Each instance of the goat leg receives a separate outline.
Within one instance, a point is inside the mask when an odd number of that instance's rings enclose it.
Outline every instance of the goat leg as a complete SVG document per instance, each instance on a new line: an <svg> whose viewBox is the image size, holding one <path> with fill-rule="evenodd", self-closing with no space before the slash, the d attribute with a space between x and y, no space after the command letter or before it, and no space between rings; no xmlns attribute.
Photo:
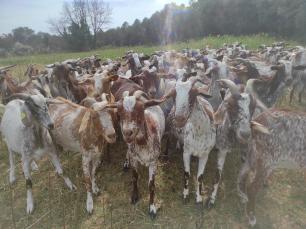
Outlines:
<svg viewBox="0 0 306 229"><path fill-rule="evenodd" d="M149 166L149 190L150 194L149 205L149 214L153 220L155 218L157 213L157 209L154 202L155 192L155 177L157 166L154 164Z"/></svg>

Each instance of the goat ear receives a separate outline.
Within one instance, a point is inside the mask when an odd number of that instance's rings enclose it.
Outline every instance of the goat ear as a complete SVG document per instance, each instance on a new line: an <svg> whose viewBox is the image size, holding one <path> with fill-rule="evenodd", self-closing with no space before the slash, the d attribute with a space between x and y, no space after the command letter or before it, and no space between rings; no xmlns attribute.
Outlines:
<svg viewBox="0 0 306 229"><path fill-rule="evenodd" d="M165 98L161 98L163 99L154 99L148 100L144 102L144 107L147 108L149 107L158 105L162 103L167 99Z"/></svg>
<svg viewBox="0 0 306 229"><path fill-rule="evenodd" d="M81 123L79 130L79 134L84 133L82 132L86 131L88 124L90 120L91 113L88 109L88 112L87 110L83 117Z"/></svg>
<svg viewBox="0 0 306 229"><path fill-rule="evenodd" d="M306 65L297 65L299 66L294 66L293 69L296 70L305 70L306 69Z"/></svg>
<svg viewBox="0 0 306 229"><path fill-rule="evenodd" d="M224 100L226 94L226 90L223 88L221 88L220 91L220 95L222 100Z"/></svg>
<svg viewBox="0 0 306 229"><path fill-rule="evenodd" d="M116 103L109 103L104 107L107 108L118 108L119 105L118 102Z"/></svg>
<svg viewBox="0 0 306 229"><path fill-rule="evenodd" d="M223 59L224 55L220 55L215 59L221 62L223 61Z"/></svg>
<svg viewBox="0 0 306 229"><path fill-rule="evenodd" d="M166 73L157 73L157 77L167 79L175 79L175 75Z"/></svg>
<svg viewBox="0 0 306 229"><path fill-rule="evenodd" d="M129 91L124 91L122 95L122 98L125 98L123 97L129 96Z"/></svg>
<svg viewBox="0 0 306 229"><path fill-rule="evenodd" d="M218 109L214 114L214 124L217 125L221 125L223 123L225 114L226 113L226 109L227 109L225 105L225 104L224 100L220 105Z"/></svg>
<svg viewBox="0 0 306 229"><path fill-rule="evenodd" d="M47 98L46 101L46 103L48 106L52 104L57 104L61 103L51 98Z"/></svg>
<svg viewBox="0 0 306 229"><path fill-rule="evenodd" d="M209 94L209 88L205 86L201 86L203 87L196 88L198 96L199 95L201 95L205 98L209 98L213 97Z"/></svg>
<svg viewBox="0 0 306 229"><path fill-rule="evenodd" d="M3 115L5 111L5 105L0 103L0 117L3 117Z"/></svg>
<svg viewBox="0 0 306 229"><path fill-rule="evenodd" d="M251 121L251 127L252 129L262 133L265 134L271 134L271 133L268 128L261 124L255 121Z"/></svg>
<svg viewBox="0 0 306 229"><path fill-rule="evenodd" d="M197 76L197 72L190 72L189 75L192 76Z"/></svg>
<svg viewBox="0 0 306 229"><path fill-rule="evenodd" d="M176 92L174 88L172 88L168 93L163 96L163 98L167 99L175 96L176 94Z"/></svg>
<svg viewBox="0 0 306 229"><path fill-rule="evenodd" d="M117 75L113 75L109 77L110 81L115 81L120 77Z"/></svg>

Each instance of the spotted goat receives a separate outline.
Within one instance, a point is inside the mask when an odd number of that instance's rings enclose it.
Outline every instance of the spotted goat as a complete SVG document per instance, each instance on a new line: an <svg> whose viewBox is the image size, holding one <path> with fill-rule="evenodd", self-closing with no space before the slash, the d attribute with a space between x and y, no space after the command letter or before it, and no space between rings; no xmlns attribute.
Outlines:
<svg viewBox="0 0 306 229"><path fill-rule="evenodd" d="M196 156L199 160L196 187L196 202L200 204L203 200L201 194L204 171L209 154L215 145L216 141L216 128L214 124L213 109L212 107L201 95L205 96L206 98L210 97L207 92L207 88L204 86L199 88L195 87L195 83L198 81L196 77L193 77L184 82L182 81L177 81L175 88L168 93L164 98L175 98L174 106L167 120L170 124L169 125L170 132L175 136L183 146L184 176L184 185L183 196L184 200L187 200L189 193L190 163L191 156Z"/></svg>
<svg viewBox="0 0 306 229"><path fill-rule="evenodd" d="M113 126L112 117L112 110L108 108L107 109L108 101L105 94L102 95L102 102L96 102L93 98L91 103L87 101L87 104L91 104L89 108L75 104L69 101L59 97L60 98L53 99L53 103L49 107L50 115L54 122L54 128L52 131L52 135L55 143L63 148L63 150L72 152L81 153L82 157L82 165L84 176L87 194L86 208L88 213L92 213L93 209L93 199L92 194L98 194L100 190L96 183L95 175L97 167L98 167L101 161L101 156L107 143L114 143L116 140L116 134Z"/></svg>
<svg viewBox="0 0 306 229"><path fill-rule="evenodd" d="M238 179L238 189L242 202L246 204L246 212L250 225L253 226L256 224L255 210L256 200L256 196L262 186L267 180L272 171L277 168L302 169L306 168L306 113L275 109L271 109L269 114L266 112L262 113L253 120L257 122L269 130L269 134L261 133L263 132L252 129L252 135L245 161L241 167Z"/></svg>
<svg viewBox="0 0 306 229"><path fill-rule="evenodd" d="M161 150L161 141L165 128L165 120L163 112L159 106L156 106L164 101L162 100L149 100L146 94L141 91L136 91L131 96L127 90L123 95L122 99L115 103L110 105L110 107L117 108L120 119L120 124L123 137L128 146L127 156L131 164L132 168L133 177L132 181L133 185L133 189L131 199L132 204L136 204L139 199L138 182L138 165L140 164L149 168L149 190L150 194L149 203L149 215L153 218L157 215L157 209L154 201L155 193L155 178L157 170L157 163Z"/></svg>

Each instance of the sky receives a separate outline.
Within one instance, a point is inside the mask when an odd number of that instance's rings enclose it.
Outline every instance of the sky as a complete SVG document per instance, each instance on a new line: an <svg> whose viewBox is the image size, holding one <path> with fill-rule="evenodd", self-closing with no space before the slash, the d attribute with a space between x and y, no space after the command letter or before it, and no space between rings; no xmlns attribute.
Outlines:
<svg viewBox="0 0 306 229"><path fill-rule="evenodd" d="M0 34L9 33L13 29L20 26L26 26L31 28L36 32L41 31L50 33L50 27L47 22L49 18L58 18L62 9L64 0L0 0ZM122 25L125 20L130 24L132 24L136 18L141 19L149 17L155 12L162 9L165 4L173 2L187 5L190 0L103 0L108 3L112 9L112 19L109 28L113 28Z"/></svg>

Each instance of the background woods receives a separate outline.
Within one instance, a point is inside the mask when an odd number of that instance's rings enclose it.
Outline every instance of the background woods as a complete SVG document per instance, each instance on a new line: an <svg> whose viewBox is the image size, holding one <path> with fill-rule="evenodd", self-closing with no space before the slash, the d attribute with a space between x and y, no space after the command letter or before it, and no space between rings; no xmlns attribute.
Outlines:
<svg viewBox="0 0 306 229"><path fill-rule="evenodd" d="M81 51L93 49L105 46L122 46L164 44L198 38L210 35L242 35L264 33L279 37L283 37L302 41L306 38L306 2L302 0L258 0L254 1L244 0L190 0L190 6L171 4L166 5L163 10L154 13L151 17L140 20L136 19L131 26L125 21L121 27L106 30L111 18L112 10L108 4L100 0L75 0L71 3L65 3L59 18L49 20L50 27L52 34L39 32L35 33L32 29L25 27L15 28L10 34L3 34L0 38L0 55L5 56L8 52L18 55L32 53L54 52L62 50Z"/></svg>

